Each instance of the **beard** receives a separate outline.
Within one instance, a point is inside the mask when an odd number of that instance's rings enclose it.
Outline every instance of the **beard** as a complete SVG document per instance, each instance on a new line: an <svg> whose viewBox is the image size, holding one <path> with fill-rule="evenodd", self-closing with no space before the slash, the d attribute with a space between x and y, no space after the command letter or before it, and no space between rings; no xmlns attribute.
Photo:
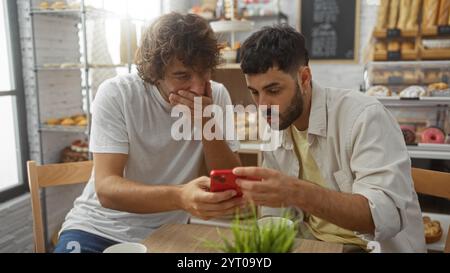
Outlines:
<svg viewBox="0 0 450 273"><path fill-rule="evenodd" d="M279 125L279 130L284 130L290 127L302 114L304 110L304 98L303 100L301 89L298 83L296 83L296 90L294 95L292 99L291 98L291 103L286 110L282 113L280 113L279 118L280 122Z"/></svg>

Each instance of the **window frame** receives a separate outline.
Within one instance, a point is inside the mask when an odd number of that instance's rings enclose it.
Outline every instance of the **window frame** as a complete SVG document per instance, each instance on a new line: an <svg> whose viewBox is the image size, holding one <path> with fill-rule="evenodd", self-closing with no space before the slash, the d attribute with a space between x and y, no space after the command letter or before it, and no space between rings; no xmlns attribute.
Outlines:
<svg viewBox="0 0 450 273"><path fill-rule="evenodd" d="M10 1L0 0L0 1L4 1L4 5L6 12L7 27L6 31L7 39L10 38L8 45L11 58L12 78L14 86L14 90L4 90L7 92L0 92L0 97L11 97L13 102L13 107L14 127L16 138L16 147L19 152L17 156L18 164L18 172L19 184L10 188L0 191L0 203L3 203L23 194L29 191L26 166L29 156L26 112L24 87L22 69L22 59L19 27L17 1Z"/></svg>

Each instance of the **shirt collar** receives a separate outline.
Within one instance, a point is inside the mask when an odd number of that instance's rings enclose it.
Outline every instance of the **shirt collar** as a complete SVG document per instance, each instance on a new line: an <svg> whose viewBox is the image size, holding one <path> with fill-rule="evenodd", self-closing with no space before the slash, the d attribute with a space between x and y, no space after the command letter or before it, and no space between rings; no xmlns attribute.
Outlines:
<svg viewBox="0 0 450 273"><path fill-rule="evenodd" d="M308 136L308 140L311 144L312 140L312 135L324 137L328 136L327 135L327 95L325 90L319 85L315 82L313 82L312 95L311 109L309 121ZM282 134L280 134L281 138L282 147L288 150L293 150L293 141L290 128L284 130Z"/></svg>

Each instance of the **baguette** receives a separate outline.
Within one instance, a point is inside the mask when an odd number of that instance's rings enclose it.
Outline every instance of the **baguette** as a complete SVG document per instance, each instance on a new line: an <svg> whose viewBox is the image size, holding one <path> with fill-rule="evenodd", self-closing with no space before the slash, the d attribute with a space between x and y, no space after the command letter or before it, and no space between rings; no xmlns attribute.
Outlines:
<svg viewBox="0 0 450 273"><path fill-rule="evenodd" d="M406 27L408 17L411 11L412 4L412 0L400 0L400 11L399 18L397 26L398 29L404 30Z"/></svg>
<svg viewBox="0 0 450 273"><path fill-rule="evenodd" d="M400 0L391 0L389 14L388 28L391 29L396 28L398 19L399 10L399 6Z"/></svg>
<svg viewBox="0 0 450 273"><path fill-rule="evenodd" d="M413 0L411 9L408 20L406 25L406 29L417 29L418 27L418 23L419 13L421 5L421 0Z"/></svg>
<svg viewBox="0 0 450 273"><path fill-rule="evenodd" d="M423 11L423 17L422 25L424 28L428 28L436 26L439 6L439 0L424 0Z"/></svg>
<svg viewBox="0 0 450 273"><path fill-rule="evenodd" d="M440 26L448 25L449 21L450 4L450 0L440 0L439 11L438 16L438 20L437 24Z"/></svg>
<svg viewBox="0 0 450 273"><path fill-rule="evenodd" d="M383 29L386 27L388 11L389 11L389 0L381 0L381 4L378 11L377 27L375 28L379 29Z"/></svg>

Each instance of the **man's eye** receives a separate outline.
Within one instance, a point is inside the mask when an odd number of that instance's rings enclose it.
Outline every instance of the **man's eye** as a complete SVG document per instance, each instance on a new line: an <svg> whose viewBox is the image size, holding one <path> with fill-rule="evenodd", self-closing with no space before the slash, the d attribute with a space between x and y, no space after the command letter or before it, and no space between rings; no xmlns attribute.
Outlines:
<svg viewBox="0 0 450 273"><path fill-rule="evenodd" d="M190 79L191 78L190 75L183 75L176 78L179 80L185 81Z"/></svg>

